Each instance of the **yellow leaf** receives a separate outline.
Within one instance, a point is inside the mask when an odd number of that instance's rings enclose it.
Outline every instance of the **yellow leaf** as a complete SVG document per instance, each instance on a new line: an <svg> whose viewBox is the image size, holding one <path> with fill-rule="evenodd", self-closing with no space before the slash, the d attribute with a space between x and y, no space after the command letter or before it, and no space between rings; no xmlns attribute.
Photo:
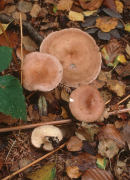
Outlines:
<svg viewBox="0 0 130 180"><path fill-rule="evenodd" d="M129 32L130 32L130 23L126 23L128 24L125 24L125 30Z"/></svg>
<svg viewBox="0 0 130 180"><path fill-rule="evenodd" d="M69 19L73 21L84 21L84 17L82 13L79 13L74 11L70 11L69 14Z"/></svg>
<svg viewBox="0 0 130 180"><path fill-rule="evenodd" d="M123 11L123 7L124 7L122 2L121 2L118 0L116 0L115 3L117 12L122 13Z"/></svg>
<svg viewBox="0 0 130 180"><path fill-rule="evenodd" d="M120 63L125 64L127 61L124 55L122 54L121 54L117 56L117 59Z"/></svg>
<svg viewBox="0 0 130 180"><path fill-rule="evenodd" d="M83 15L85 16L89 16L97 12L97 10L92 10L94 11L83 11Z"/></svg>
<svg viewBox="0 0 130 180"><path fill-rule="evenodd" d="M11 23L7 24L2 24L2 26L4 30L5 31L9 25ZM0 35L4 33L3 32L1 28L0 29Z"/></svg>

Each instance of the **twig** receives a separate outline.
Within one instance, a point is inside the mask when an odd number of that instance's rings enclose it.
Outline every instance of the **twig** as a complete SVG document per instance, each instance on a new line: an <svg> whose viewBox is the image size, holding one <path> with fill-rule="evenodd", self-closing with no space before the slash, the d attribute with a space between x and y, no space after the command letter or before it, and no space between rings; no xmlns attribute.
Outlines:
<svg viewBox="0 0 130 180"><path fill-rule="evenodd" d="M22 75L23 61L23 34L22 21L22 14L20 12L20 27L21 41L21 85L23 80L22 79Z"/></svg>
<svg viewBox="0 0 130 180"><path fill-rule="evenodd" d="M9 155L12 149L16 142L16 141L15 139L11 146L11 148L10 148L8 153L5 159L5 163L6 162Z"/></svg>
<svg viewBox="0 0 130 180"><path fill-rule="evenodd" d="M130 98L130 93L128 96L123 99L119 102L116 104L119 105L125 101L129 98Z"/></svg>
<svg viewBox="0 0 130 180"><path fill-rule="evenodd" d="M63 144L56 149L51 152L50 152L36 160L24 167L15 172L8 176L2 179L2 180L6 180L10 179L16 175L22 172L28 168L39 162L44 159L48 157L56 152L61 149L65 147L64 146L67 144L65 143Z"/></svg>
<svg viewBox="0 0 130 180"><path fill-rule="evenodd" d="M44 122L32 124L18 126L14 127L6 128L2 128L0 129L0 133L3 132L16 131L16 130L29 129L44 125L59 125L72 122L72 120L70 119L66 119L66 120L52 121L48 122Z"/></svg>
<svg viewBox="0 0 130 180"><path fill-rule="evenodd" d="M130 112L130 108L125 108L127 109L115 110L117 111L108 112L108 115L113 115L121 113Z"/></svg>

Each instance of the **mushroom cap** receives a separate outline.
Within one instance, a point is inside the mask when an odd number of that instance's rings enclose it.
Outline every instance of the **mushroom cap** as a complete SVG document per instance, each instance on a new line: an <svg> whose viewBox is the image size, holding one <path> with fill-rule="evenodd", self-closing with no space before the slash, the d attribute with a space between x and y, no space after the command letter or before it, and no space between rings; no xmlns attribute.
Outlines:
<svg viewBox="0 0 130 180"><path fill-rule="evenodd" d="M45 38L41 44L40 48L40 52L44 53L48 53L53 55L57 57L63 66L63 78L62 83L63 83L71 87L77 87L80 85L88 84L90 83L97 78L101 68L101 61L102 63L101 55L99 51L99 47L96 44L95 40L87 33L80 30L76 28L68 28L70 29L66 29L54 32L50 34Z"/></svg>
<svg viewBox="0 0 130 180"><path fill-rule="evenodd" d="M95 88L89 85L84 85L79 87L72 92L70 96L69 109L70 107L71 112L76 119L81 121L88 122L93 122L98 120L104 111L104 102L98 90Z"/></svg>
<svg viewBox="0 0 130 180"><path fill-rule="evenodd" d="M61 64L57 58L51 55L45 53L45 54L38 52L34 52L27 54L24 59L22 71L23 73L23 84L24 88L31 91L35 90L44 91L49 91L55 88L61 82L63 73L63 69Z"/></svg>
<svg viewBox="0 0 130 180"><path fill-rule="evenodd" d="M40 148L42 144L44 144L43 148L46 150L52 150L53 148L53 147L50 141L49 142L49 137L51 137L55 138L56 142L57 140L60 141L63 139L63 135L61 130L57 127L52 125L43 125L45 126L40 126L36 128L32 131L31 140L31 141L34 147L35 146L36 148Z"/></svg>

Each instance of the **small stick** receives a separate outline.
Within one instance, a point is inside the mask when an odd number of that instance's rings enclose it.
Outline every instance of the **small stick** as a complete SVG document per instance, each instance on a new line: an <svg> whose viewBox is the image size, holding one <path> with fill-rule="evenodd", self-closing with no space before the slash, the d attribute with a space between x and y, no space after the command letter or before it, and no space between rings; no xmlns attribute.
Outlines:
<svg viewBox="0 0 130 180"><path fill-rule="evenodd" d="M72 120L70 119L66 119L66 120L52 121L48 122L44 122L32 124L18 126L14 127L6 128L2 128L0 129L0 133L3 132L16 131L16 130L29 129L44 125L58 125L72 122Z"/></svg>
<svg viewBox="0 0 130 180"><path fill-rule="evenodd" d="M125 101L129 98L130 98L130 93L128 96L123 99L119 102L116 104L119 105Z"/></svg>
<svg viewBox="0 0 130 180"><path fill-rule="evenodd" d="M15 172L8 176L2 179L2 180L6 180L10 179L16 175L22 172L28 168L39 162L44 159L48 157L56 152L61 149L65 147L64 146L67 144L65 143L63 144L56 149L51 152L48 153L36 160L24 167Z"/></svg>
<svg viewBox="0 0 130 180"><path fill-rule="evenodd" d="M127 109L115 110L117 111L108 112L108 115L113 115L126 112L130 112L130 108L125 108Z"/></svg>

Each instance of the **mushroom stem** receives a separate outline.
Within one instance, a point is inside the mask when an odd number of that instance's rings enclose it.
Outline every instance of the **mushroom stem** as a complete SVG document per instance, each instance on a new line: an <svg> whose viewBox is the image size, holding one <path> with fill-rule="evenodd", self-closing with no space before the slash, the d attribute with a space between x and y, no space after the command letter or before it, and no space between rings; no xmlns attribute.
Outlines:
<svg viewBox="0 0 130 180"><path fill-rule="evenodd" d="M18 126L14 127L6 128L2 128L0 129L0 133L3 132L16 131L16 130L29 129L44 125L59 125L67 123L71 123L73 121L71 119L67 119L65 120L54 121L48 122L44 122L32 124Z"/></svg>
<svg viewBox="0 0 130 180"><path fill-rule="evenodd" d="M108 112L108 115L115 115L121 113L130 112L130 108L125 108L127 109L115 110L117 111Z"/></svg>

